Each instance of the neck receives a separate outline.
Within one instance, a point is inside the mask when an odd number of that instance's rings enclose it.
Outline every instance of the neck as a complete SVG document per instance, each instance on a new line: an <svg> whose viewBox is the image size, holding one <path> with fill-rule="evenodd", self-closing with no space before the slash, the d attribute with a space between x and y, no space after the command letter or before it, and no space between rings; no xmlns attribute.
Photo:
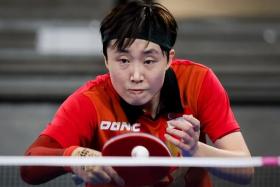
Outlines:
<svg viewBox="0 0 280 187"><path fill-rule="evenodd" d="M145 113L149 113L153 119L154 118L155 118L158 112L158 108L160 99L160 92L158 92L153 98L152 100L144 105L143 106L143 110Z"/></svg>

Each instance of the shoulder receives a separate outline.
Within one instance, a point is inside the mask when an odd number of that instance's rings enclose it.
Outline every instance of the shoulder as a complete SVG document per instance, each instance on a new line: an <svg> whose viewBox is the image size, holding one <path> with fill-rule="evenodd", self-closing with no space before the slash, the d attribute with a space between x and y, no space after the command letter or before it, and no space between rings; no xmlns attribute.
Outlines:
<svg viewBox="0 0 280 187"><path fill-rule="evenodd" d="M190 60L184 59L174 59L171 64L171 66L174 70L178 71L179 69L194 68L198 70L206 70L206 72L209 68L210 70L210 68L204 65Z"/></svg>
<svg viewBox="0 0 280 187"><path fill-rule="evenodd" d="M95 78L95 79L87 81L85 84L80 87L73 93L74 95L77 94L81 94L86 92L89 91L93 90L99 87L106 87L110 81L110 77L109 74L103 74L105 75L100 75Z"/></svg>
<svg viewBox="0 0 280 187"><path fill-rule="evenodd" d="M105 75L100 75L95 78L95 79L87 81L87 82L76 90L70 95L69 95L65 101L64 101L62 106L73 106L88 105L92 105L91 95L97 95L98 97L103 94L106 93L104 90L112 89L110 85L110 78L109 74L103 74Z"/></svg>
<svg viewBox="0 0 280 187"><path fill-rule="evenodd" d="M207 73L210 69L210 68L202 64L191 61L189 60L177 59L172 61L171 67L175 73L178 80L182 79L186 81L194 78L197 77L203 78Z"/></svg>
<svg viewBox="0 0 280 187"><path fill-rule="evenodd" d="M211 69L208 67L199 63L194 62L189 60L177 59L172 61L171 68L174 72L179 83L186 84L186 83L191 84L195 84L202 83L208 72L211 72Z"/></svg>

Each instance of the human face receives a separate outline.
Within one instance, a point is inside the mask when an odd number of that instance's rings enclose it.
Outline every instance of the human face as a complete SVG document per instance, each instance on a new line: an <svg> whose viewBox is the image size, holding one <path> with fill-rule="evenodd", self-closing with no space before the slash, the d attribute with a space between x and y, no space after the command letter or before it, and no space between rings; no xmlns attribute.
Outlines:
<svg viewBox="0 0 280 187"><path fill-rule="evenodd" d="M152 42L148 42L145 40L140 39L136 39L129 47L121 51L118 50L117 47L113 47L114 40L110 43L107 49L107 59L106 66L109 72L113 86L118 94L129 104L139 106L143 105L158 104L161 89L164 81L165 73L169 66L171 61L167 62L167 58L165 54L161 50L160 46ZM169 60L173 58L172 54L174 50L172 50Z"/></svg>

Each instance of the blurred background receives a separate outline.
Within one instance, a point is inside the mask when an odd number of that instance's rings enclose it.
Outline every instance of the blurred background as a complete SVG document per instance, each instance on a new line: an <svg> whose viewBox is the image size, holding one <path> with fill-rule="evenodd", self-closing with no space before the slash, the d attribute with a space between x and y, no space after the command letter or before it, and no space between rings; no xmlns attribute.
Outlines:
<svg viewBox="0 0 280 187"><path fill-rule="evenodd" d="M25 150L44 128L51 119L58 107L67 96L89 79L93 79L98 74L106 72L103 61L99 31L99 23L112 7L120 3L125 3L126 0L0 0L0 144L0 155L22 155ZM230 96L231 104L251 152L254 156L271 155L280 155L279 143L280 137L280 0L274 0L167 0L158 0L174 14L179 24L179 33L175 50L178 58L186 58L206 65L212 68L218 76ZM14 185L3 182L0 186L23 186L18 177L18 173L13 169L6 168L0 172L0 181L5 181L11 172L11 180L19 182ZM261 182L258 186L271 186ZM279 181L279 175L274 173L275 178ZM51 182L49 186L56 186Z"/></svg>
<svg viewBox="0 0 280 187"><path fill-rule="evenodd" d="M86 81L94 78L98 74L106 72L103 63L99 31L99 23L112 7L125 1L101 0L0 0L0 142L0 155L22 155L27 147L52 118L59 105L72 92ZM179 35L175 49L177 58L186 58L207 65L215 71L229 94L233 108L250 149L253 155L280 155L280 150L277 142L280 142L280 125L279 121L280 111L280 0L237 0L233 1L223 0L158 0L174 14L179 24Z"/></svg>

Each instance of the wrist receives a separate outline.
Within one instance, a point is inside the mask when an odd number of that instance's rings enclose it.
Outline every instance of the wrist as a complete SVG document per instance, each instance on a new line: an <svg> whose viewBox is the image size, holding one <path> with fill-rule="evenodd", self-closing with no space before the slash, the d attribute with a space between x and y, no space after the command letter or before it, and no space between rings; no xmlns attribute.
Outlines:
<svg viewBox="0 0 280 187"><path fill-rule="evenodd" d="M201 149L202 151L201 147L203 146L203 143L199 141L197 144L197 145L194 152L192 156L195 157L199 157L203 156L201 153Z"/></svg>
<svg viewBox="0 0 280 187"><path fill-rule="evenodd" d="M67 148L66 148L63 153L63 156L74 156L72 155L74 151L75 150L78 148L79 148L79 146L71 146Z"/></svg>
<svg viewBox="0 0 280 187"><path fill-rule="evenodd" d="M74 151L75 150L80 147L78 146L71 146L67 148L66 148L63 153L63 156L72 156L72 154ZM70 166L65 166L64 169L66 172L73 172L72 169L72 167Z"/></svg>

